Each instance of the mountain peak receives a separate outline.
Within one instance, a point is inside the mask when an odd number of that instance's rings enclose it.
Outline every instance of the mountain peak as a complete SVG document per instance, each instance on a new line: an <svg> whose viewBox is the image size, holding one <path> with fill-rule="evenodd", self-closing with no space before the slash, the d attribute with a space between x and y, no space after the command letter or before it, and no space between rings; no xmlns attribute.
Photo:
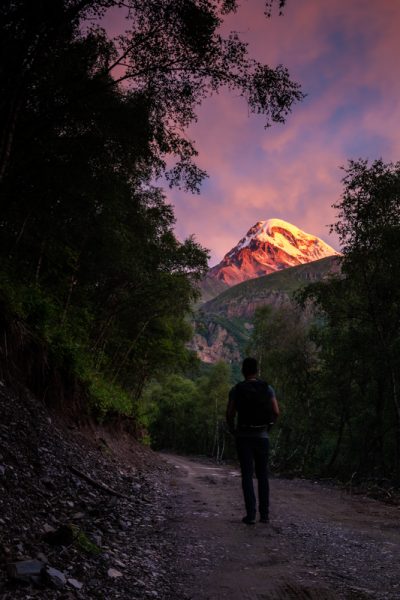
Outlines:
<svg viewBox="0 0 400 600"><path fill-rule="evenodd" d="M265 221L259 221L249 229L246 235L225 256L221 262L209 271L209 277L219 280L230 286L252 278L260 277L285 268L314 261L325 257L340 254L319 238L300 229L296 226L281 219L273 218Z"/></svg>

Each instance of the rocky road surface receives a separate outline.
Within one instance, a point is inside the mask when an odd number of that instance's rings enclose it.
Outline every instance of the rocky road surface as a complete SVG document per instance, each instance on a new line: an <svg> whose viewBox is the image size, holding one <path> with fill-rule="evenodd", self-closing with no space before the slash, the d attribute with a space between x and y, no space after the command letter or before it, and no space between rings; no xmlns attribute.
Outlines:
<svg viewBox="0 0 400 600"><path fill-rule="evenodd" d="M178 575L174 572L175 538L169 534L169 516L172 509L169 496L175 490L170 486L171 468L151 450L140 445L123 428L110 430L96 426L78 427L50 413L44 404L23 389L10 388L0 381L0 600L38 599L89 600L142 600L164 598L180 598L176 594ZM24 576L28 566L29 576Z"/></svg>
<svg viewBox="0 0 400 600"><path fill-rule="evenodd" d="M110 430L89 423L85 429L50 413L42 402L28 394L23 388L9 388L0 380L0 600L74 600L158 600L308 600L357 599L400 600L400 508L302 480L273 479L271 483L272 524L249 526L241 524L243 513L239 474L235 468L203 460L156 454L137 443L123 428Z"/></svg>
<svg viewBox="0 0 400 600"><path fill-rule="evenodd" d="M175 546L178 550L178 562L181 574L180 589L176 589L175 599L184 597L193 600L335 600L400 599L400 507L390 506L368 498L350 495L337 489L308 481L275 479L271 480L271 522L267 525L259 523L253 526L242 525L243 510L239 472L230 466L218 466L206 461L194 460L171 455L166 458L174 466L175 474L170 483L176 490L174 497L174 514L169 517L175 524Z"/></svg>

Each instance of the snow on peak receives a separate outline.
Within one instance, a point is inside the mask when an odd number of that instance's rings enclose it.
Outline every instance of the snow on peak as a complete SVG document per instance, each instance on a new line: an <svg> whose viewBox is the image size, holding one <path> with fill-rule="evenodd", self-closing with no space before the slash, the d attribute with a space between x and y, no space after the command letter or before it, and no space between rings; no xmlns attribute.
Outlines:
<svg viewBox="0 0 400 600"><path fill-rule="evenodd" d="M269 274L282 269L310 262L331 256L340 254L319 238L303 231L296 226L283 220L274 218L263 221L258 221L247 233L232 250L226 254L220 263L209 270L210 277L220 280L229 286L234 285L243 281Z"/></svg>
<svg viewBox="0 0 400 600"><path fill-rule="evenodd" d="M264 221L258 221L254 226L250 228L245 237L241 239L237 245L229 252L227 256L232 256L241 250L258 242L272 245L300 262L306 262L333 255L338 254L334 249L319 238L305 232L292 224L280 219L274 218Z"/></svg>

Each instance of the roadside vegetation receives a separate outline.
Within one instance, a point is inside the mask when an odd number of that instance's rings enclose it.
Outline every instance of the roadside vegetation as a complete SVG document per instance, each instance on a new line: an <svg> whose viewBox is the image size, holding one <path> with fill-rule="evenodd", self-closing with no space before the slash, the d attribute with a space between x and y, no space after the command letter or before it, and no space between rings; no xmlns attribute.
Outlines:
<svg viewBox="0 0 400 600"><path fill-rule="evenodd" d="M1 370L3 377L15 377L48 401L80 405L102 420L115 412L137 417L137 403L147 381L191 368L194 357L185 347L192 334L186 318L198 296L197 285L207 269L208 252L191 237L180 242L174 235L175 217L162 183L197 193L206 174L195 162L197 150L185 133L203 99L225 87L242 96L250 111L264 116L264 126L283 121L303 95L284 67L270 68L252 59L237 33L224 37L220 31L226 16L238 8L238 2L183 0L45 0L39 4L23 0L2 2L0 9L1 56L0 77L0 302L2 311ZM104 27L110 10L121 16L121 34L113 39ZM267 2L268 11L275 2Z"/></svg>
<svg viewBox="0 0 400 600"><path fill-rule="evenodd" d="M400 482L400 404L399 400L400 364L400 164L384 164L380 159L372 163L361 160L349 163L344 180L344 191L341 199L336 206L338 219L332 228L339 236L342 246L341 274L308 286L297 294L297 304L277 310L266 307L257 312L250 350L261 360L262 373L276 388L282 407L282 417L276 427L273 462L278 470L339 477L348 480L370 479L378 485L389 485L390 480Z"/></svg>
<svg viewBox="0 0 400 600"><path fill-rule="evenodd" d="M208 369L202 374L198 373L190 377L172 374L161 380L150 384L145 391L141 403L142 411L141 416L149 433L152 446L158 449L171 449L184 453L201 454L215 457L217 460L232 453L232 445L225 434L225 415L228 393L232 385L231 368L221 361Z"/></svg>

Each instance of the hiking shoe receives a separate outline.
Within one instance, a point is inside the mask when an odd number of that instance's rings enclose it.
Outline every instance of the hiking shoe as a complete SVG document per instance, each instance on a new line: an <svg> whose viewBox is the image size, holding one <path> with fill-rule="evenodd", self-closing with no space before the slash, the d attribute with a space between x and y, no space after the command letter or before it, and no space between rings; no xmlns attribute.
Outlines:
<svg viewBox="0 0 400 600"><path fill-rule="evenodd" d="M260 523L269 523L269 517L260 517Z"/></svg>
<svg viewBox="0 0 400 600"><path fill-rule="evenodd" d="M242 522L248 525L254 525L256 523L256 519L248 516L246 516L242 518Z"/></svg>

